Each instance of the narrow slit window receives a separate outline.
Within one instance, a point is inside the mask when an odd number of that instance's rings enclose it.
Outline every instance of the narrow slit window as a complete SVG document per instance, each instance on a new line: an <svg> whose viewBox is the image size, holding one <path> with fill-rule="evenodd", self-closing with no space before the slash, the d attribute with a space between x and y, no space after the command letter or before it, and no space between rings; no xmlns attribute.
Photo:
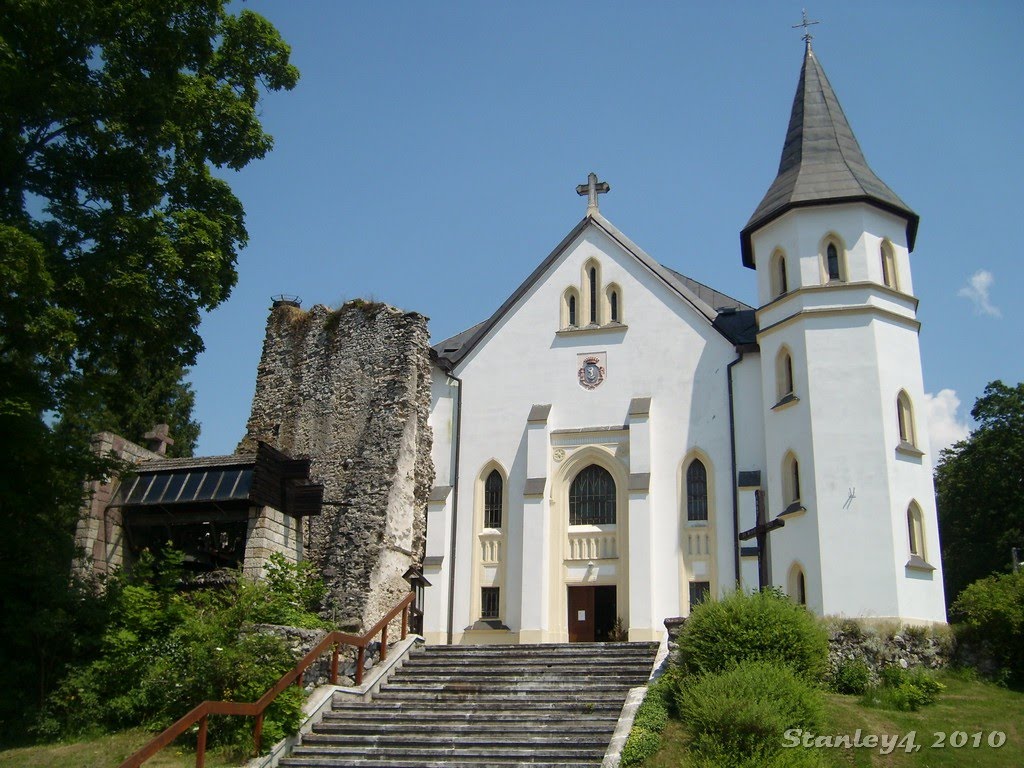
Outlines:
<svg viewBox="0 0 1024 768"><path fill-rule="evenodd" d="M568 326L576 326L577 322L577 316L576 297L570 294L568 301Z"/></svg>
<svg viewBox="0 0 1024 768"><path fill-rule="evenodd" d="M590 313L590 324L597 324L597 276L595 267L589 268L589 273Z"/></svg>
<svg viewBox="0 0 1024 768"><path fill-rule="evenodd" d="M840 265L838 250L835 244L830 242L826 248L828 280L835 281L841 280Z"/></svg>
<svg viewBox="0 0 1024 768"><path fill-rule="evenodd" d="M619 322L618 301L618 295L617 291L612 291L610 295L610 306L611 322Z"/></svg>

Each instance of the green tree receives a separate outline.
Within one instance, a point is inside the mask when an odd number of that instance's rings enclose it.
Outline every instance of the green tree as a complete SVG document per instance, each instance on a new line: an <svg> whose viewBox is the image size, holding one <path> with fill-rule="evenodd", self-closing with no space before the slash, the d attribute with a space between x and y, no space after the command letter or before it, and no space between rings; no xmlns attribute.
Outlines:
<svg viewBox="0 0 1024 768"><path fill-rule="evenodd" d="M1010 564L1012 547L1024 547L1024 382L1012 387L997 381L990 382L970 413L978 425L966 439L943 451L935 476L947 604L952 604L957 595L968 585L991 574L1008 571Z"/></svg>
<svg viewBox="0 0 1024 768"><path fill-rule="evenodd" d="M155 421L171 423L176 454L191 452L198 430L191 418L192 393L182 376L203 348L198 329L201 313L225 301L236 280L236 256L246 240L242 205L215 169L240 169L272 148L257 113L261 92L293 88L299 75L289 60L290 50L270 23L249 10L229 14L226 0L0 0L0 436L0 614L0 656L17 661L0 666L0 728L40 700L69 647L76 601L67 576L83 479L107 468L88 454L88 434L103 427L137 440Z"/></svg>

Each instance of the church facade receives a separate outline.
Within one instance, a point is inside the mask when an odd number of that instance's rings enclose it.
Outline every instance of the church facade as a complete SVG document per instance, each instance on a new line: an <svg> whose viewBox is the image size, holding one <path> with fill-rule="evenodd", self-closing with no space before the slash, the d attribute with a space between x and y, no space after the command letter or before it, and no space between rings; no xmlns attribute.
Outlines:
<svg viewBox="0 0 1024 768"><path fill-rule="evenodd" d="M599 212L598 195L609 188L592 176L578 191L589 196L586 214L491 318L434 347L430 420L436 478L427 509L424 633L429 643L548 642L661 638L664 618L685 615L700 600L739 588L778 587L816 613L945 622L938 535L910 259L919 217L871 171L808 40L777 178L741 233L741 258L756 276L758 307L751 307L656 262Z"/></svg>

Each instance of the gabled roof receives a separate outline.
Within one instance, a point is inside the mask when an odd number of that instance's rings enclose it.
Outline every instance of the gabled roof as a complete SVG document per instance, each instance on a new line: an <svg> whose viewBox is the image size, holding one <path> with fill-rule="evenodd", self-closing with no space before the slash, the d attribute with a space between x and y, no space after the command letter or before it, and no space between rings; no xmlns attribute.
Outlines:
<svg viewBox="0 0 1024 768"><path fill-rule="evenodd" d="M435 345L433 350L440 365L449 370L460 362L543 275L552 264L587 226L593 225L612 239L689 304L729 341L735 344L753 342L756 326L749 333L745 329L748 324L746 319L738 324L734 321L716 322L721 314L741 315L752 321L754 310L745 304L658 263L628 238L597 210L590 210L581 220L498 309L486 320Z"/></svg>
<svg viewBox="0 0 1024 768"><path fill-rule="evenodd" d="M778 171L776 178L741 233L741 249L744 266L754 268L751 234L795 207L860 201L869 203L906 219L907 246L913 251L919 218L869 167L835 94L808 41Z"/></svg>

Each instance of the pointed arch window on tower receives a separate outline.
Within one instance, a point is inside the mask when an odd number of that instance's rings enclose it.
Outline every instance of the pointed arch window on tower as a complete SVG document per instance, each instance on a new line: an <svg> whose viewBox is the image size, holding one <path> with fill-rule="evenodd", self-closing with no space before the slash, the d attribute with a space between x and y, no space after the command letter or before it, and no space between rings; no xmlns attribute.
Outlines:
<svg viewBox="0 0 1024 768"><path fill-rule="evenodd" d="M786 259L784 253L777 251L773 258L770 276L772 296L777 298L788 292L788 280L786 266Z"/></svg>
<svg viewBox="0 0 1024 768"><path fill-rule="evenodd" d="M838 281L842 280L840 258L837 246L833 242L829 242L826 249L826 265L828 281Z"/></svg>
<svg viewBox="0 0 1024 768"><path fill-rule="evenodd" d="M777 405L792 402L795 398L795 389L792 357L787 347L782 347L777 354L776 361Z"/></svg>
<svg viewBox="0 0 1024 768"><path fill-rule="evenodd" d="M909 397L905 391L901 391L898 396L897 401L897 414L900 444L904 445L916 447L916 438L914 424L912 405Z"/></svg>
<svg viewBox="0 0 1024 768"><path fill-rule="evenodd" d="M798 461L794 454L791 452L787 454L783 464L783 492L784 500L787 506L791 506L800 502L801 496L799 465Z"/></svg>
<svg viewBox="0 0 1024 768"><path fill-rule="evenodd" d="M491 471L485 482L484 493L484 528L497 529L502 528L503 506L503 480L500 473L496 469Z"/></svg>
<svg viewBox="0 0 1024 768"><path fill-rule="evenodd" d="M576 299L575 295L570 295L568 304L569 322L569 326L576 326L577 314Z"/></svg>
<svg viewBox="0 0 1024 768"><path fill-rule="evenodd" d="M616 523L616 508L617 498L615 482L610 473L599 465L590 465L577 474L570 487L569 500L570 525L599 525Z"/></svg>
<svg viewBox="0 0 1024 768"><path fill-rule="evenodd" d="M884 285L895 290L898 286L894 253L891 245L887 242L882 241L880 253L881 265Z"/></svg>
<svg viewBox="0 0 1024 768"><path fill-rule="evenodd" d="M923 542L923 522L921 509L913 500L908 507L907 512L907 521L909 550L912 556L917 556L924 560L926 559Z"/></svg>
<svg viewBox="0 0 1024 768"><path fill-rule="evenodd" d="M694 459L688 466L686 474L687 498L687 521L708 521L708 500L707 473L704 464L698 459Z"/></svg>

